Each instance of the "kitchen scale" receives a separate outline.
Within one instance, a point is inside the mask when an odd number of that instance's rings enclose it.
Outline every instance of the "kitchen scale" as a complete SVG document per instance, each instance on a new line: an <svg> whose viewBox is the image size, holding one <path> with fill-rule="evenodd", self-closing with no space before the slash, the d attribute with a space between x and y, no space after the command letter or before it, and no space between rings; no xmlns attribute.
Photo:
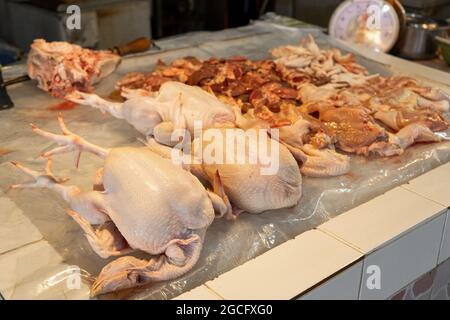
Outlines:
<svg viewBox="0 0 450 320"><path fill-rule="evenodd" d="M351 42L369 47L378 52L388 52L395 44L399 36L400 31L405 21L405 10L397 0L383 1L385 0L346 0L337 7L332 16L329 25L329 34L333 37L340 39L347 42Z"/></svg>

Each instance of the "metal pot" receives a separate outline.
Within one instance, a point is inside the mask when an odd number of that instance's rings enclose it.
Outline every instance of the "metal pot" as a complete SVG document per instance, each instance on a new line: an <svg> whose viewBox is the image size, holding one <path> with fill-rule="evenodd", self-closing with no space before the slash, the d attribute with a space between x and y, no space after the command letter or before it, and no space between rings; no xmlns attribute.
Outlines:
<svg viewBox="0 0 450 320"><path fill-rule="evenodd" d="M445 34L445 30L449 28L448 22L429 18L416 14L406 14L406 23L400 35L395 48L395 52L400 56L409 59L417 60L422 59L432 59L436 54L437 46L433 37Z"/></svg>

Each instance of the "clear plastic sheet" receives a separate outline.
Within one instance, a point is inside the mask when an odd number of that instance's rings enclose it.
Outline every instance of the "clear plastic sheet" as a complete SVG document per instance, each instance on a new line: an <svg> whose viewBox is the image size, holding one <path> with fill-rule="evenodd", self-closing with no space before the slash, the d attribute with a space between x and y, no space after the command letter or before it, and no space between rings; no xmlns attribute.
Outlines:
<svg viewBox="0 0 450 320"><path fill-rule="evenodd" d="M328 220L421 174L450 160L450 141L434 144L420 144L408 149L403 156L383 159L352 156L350 174L334 178L303 178L303 195L299 204L294 208L279 210L255 215L243 214L235 223L217 219L208 230L201 257L193 270L176 280L153 284L145 287L107 295L100 298L155 299L168 299L197 286ZM67 205L58 195L48 190L33 190L5 191L11 184L26 181L27 177L11 168L9 161L16 160L37 169L43 169L45 162L37 156L52 146L50 142L32 133L29 127L30 121L52 132L58 132L56 117L58 113L48 108L59 102L36 88L33 81L10 87L9 92L16 104L15 108L0 113L0 153L0 190L0 221L8 223L20 220L13 215L20 214L39 231L22 230L16 234L4 232L0 235L0 243L11 243L10 246L0 245L0 269L3 265L2 258L33 244L46 241L61 259L51 260L46 253L37 249L31 253L33 259L25 258L17 259L10 280L0 276L0 288L5 287L1 281L12 281L10 298L21 298L20 289L30 298L48 298L53 289L64 282L67 273L59 266L79 266L86 283L102 269L111 259L103 260L93 252L79 227L65 212ZM282 27L267 23L259 22L251 26L214 33L197 33L159 41L159 45L164 51L127 58L123 62L116 73L101 83L97 91L101 95L108 95L112 90L116 81L127 73L135 71L151 71L158 59L169 62L176 58L188 55L199 57L244 55L253 59L269 57L268 50L275 46L290 43L297 43L302 36L312 32L320 46L330 47L330 40L316 28L306 25L301 29ZM86 107L77 106L73 109L62 111L68 126L72 131L101 146L110 147L141 144L135 139L140 136L131 126L124 122ZM57 175L71 177L69 183L79 186L86 190L90 190L95 170L102 164L100 159L84 153L78 170L74 168L72 155L54 156L54 171ZM385 75L390 74L389 68L358 56L359 61L373 72ZM43 236L29 236L37 232ZM30 263L34 266L30 272Z"/></svg>

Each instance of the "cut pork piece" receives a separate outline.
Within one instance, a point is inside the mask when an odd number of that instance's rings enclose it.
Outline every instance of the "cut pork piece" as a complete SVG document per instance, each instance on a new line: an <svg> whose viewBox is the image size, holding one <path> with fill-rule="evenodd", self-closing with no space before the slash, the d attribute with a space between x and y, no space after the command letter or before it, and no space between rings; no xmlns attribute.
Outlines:
<svg viewBox="0 0 450 320"><path fill-rule="evenodd" d="M49 92L52 96L61 98L74 90L86 92L91 92L95 84L113 72L121 61L121 57L108 51L95 51L65 42L47 42L42 39L38 39L33 42L28 58L28 74L31 79L37 80L39 88Z"/></svg>

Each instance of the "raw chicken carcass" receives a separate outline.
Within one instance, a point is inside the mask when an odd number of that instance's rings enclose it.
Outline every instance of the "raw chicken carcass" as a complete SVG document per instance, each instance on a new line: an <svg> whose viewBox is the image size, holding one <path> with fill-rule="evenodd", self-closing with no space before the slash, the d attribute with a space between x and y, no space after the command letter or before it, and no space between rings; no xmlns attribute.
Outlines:
<svg viewBox="0 0 450 320"><path fill-rule="evenodd" d="M170 137L174 129L187 128L192 134L194 130L194 121L201 121L203 130L207 130L212 128L235 127L235 116L232 109L213 96L198 87L194 87L175 82L166 82L161 87L156 97L148 96L148 91L125 90L129 99L123 103L108 102L94 95L80 94L81 98L74 96L69 98L73 101L90 105L109 112L118 118L123 118L148 137L153 136L157 142L171 146L176 145L180 141L172 141ZM284 146L280 146L280 159L276 159L280 164L280 171L271 176L264 176L260 174L261 164L205 165L200 169L194 170L198 175L208 180L213 185L221 180L227 194L233 204L241 210L252 213L292 206L297 203L301 195L301 178L297 164ZM266 137L265 144L269 145L272 140ZM245 142L257 145L259 141L249 141ZM166 152L165 157L171 158L170 152ZM232 217L230 210L227 217ZM250 175L255 179L247 179ZM242 134L242 130L237 134ZM186 124L181 123L185 120Z"/></svg>
<svg viewBox="0 0 450 320"><path fill-rule="evenodd" d="M252 129L247 131L235 128L226 129L210 129L206 130L192 142L186 167L201 180L206 181L213 186L220 183L219 189L223 188L225 194L221 195L225 202L229 199L234 208L226 213L226 218L233 219L241 212L254 213L260 213L265 211L296 206L302 194L302 178L297 163L287 148L268 136L265 130L256 130ZM159 144L154 140L149 140L148 145L152 150L167 158L172 158L174 150ZM213 144L218 140L224 141L223 145L217 146ZM213 153L212 159L206 159ZM237 149L240 144L243 149Z"/></svg>
<svg viewBox="0 0 450 320"><path fill-rule="evenodd" d="M49 168L42 174L13 162L13 164L34 178L34 182L12 186L13 188L30 187L48 188L58 193L68 202L71 209L69 214L81 227L94 251L103 258L125 254L133 250L141 250L153 256L150 260L143 260L130 256L121 257L104 267L91 289L91 294L95 295L146 284L150 282L176 278L190 270L197 261L202 248L204 233L214 218L214 208L225 208L221 198L206 190L197 178L190 173L146 148L133 148L127 147L107 149L96 146L69 131L64 124L62 118L58 118L64 135L53 134L42 130L33 125L33 132L56 142L61 146L42 154L46 157L67 152L74 151L78 154L82 151L87 151L104 159L103 173L95 184L102 186L103 191L82 192L77 186L64 186L52 174ZM99 225L96 229L91 225Z"/></svg>
<svg viewBox="0 0 450 320"><path fill-rule="evenodd" d="M297 204L302 194L302 179L298 165L288 149L264 133L260 134L257 129L255 135L247 135L243 129L221 129L222 135L226 131L231 132L237 137L236 142L241 138L245 139L245 151L244 158L246 162L242 164L237 160L243 154L238 154L239 150L235 146L235 141L227 138L223 154L225 158L230 156L230 150L234 152L233 158L235 163L201 164L193 172L201 171L211 182L215 172L219 174L224 190L230 201L237 209L250 213L259 213L264 211L291 207ZM193 151L198 153L206 150L211 142L202 140L201 148ZM270 162L266 164L264 158L270 154ZM256 159L255 163L250 162L252 158ZM198 145L199 138L193 142ZM262 150L265 151L262 159ZM265 175L264 168L268 171Z"/></svg>
<svg viewBox="0 0 450 320"><path fill-rule="evenodd" d="M414 80L408 77L390 77L386 78L378 77L370 81L364 86L357 86L343 89L335 92L333 99L337 105L358 107L363 106L371 111L375 119L397 132L409 124L415 123L423 125L427 127L432 131L442 131L448 128L449 124L443 115L443 113L448 111L450 101L444 92L439 90L421 86ZM320 90L314 90L318 94Z"/></svg>
<svg viewBox="0 0 450 320"><path fill-rule="evenodd" d="M87 92L92 92L92 86L113 72L121 61L121 57L108 51L97 51L86 49L76 45L65 42L47 42L42 39L36 39L31 46L27 64L28 70L28 74L31 79L37 80L39 88L49 92L52 96L63 98L66 94L76 90Z"/></svg>
<svg viewBox="0 0 450 320"><path fill-rule="evenodd" d="M351 103L340 105L339 98L334 97L324 101L320 99L321 94L316 94L324 88L318 88L315 94L313 85L303 87L300 91L300 95L304 97L308 96L307 103L301 106L302 111L308 114L316 114L318 119L325 125L325 133L334 139L338 148L346 152L367 155L374 153L383 156L390 156L402 154L404 150L415 142L423 142L428 141L433 142L441 140L423 123L412 123L408 124L395 134L390 133L378 124L375 121L371 114L371 110L367 103L363 104L357 99ZM306 89L306 93L302 92Z"/></svg>
<svg viewBox="0 0 450 320"><path fill-rule="evenodd" d="M158 142L168 145L173 145L179 142L172 140L172 134L176 129L187 130L193 136L195 121L201 121L202 128L223 127L234 127L235 116L231 108L220 101L214 96L199 88L186 85L178 82L171 81L163 84L157 94L149 96L147 91L131 90L125 90L125 97L130 98L123 103L107 101L94 94L76 92L66 97L72 101L108 112L116 118L123 119L135 127L138 131L147 136L154 136Z"/></svg>
<svg viewBox="0 0 450 320"><path fill-rule="evenodd" d="M366 154L365 147L369 146L374 142L387 139L387 135L384 129L377 125L371 118L369 113L365 110L361 108L355 108L343 107L341 108L331 108L320 111L319 120L323 122L326 128L326 132L331 136L336 138L338 148L349 153L353 153Z"/></svg>

